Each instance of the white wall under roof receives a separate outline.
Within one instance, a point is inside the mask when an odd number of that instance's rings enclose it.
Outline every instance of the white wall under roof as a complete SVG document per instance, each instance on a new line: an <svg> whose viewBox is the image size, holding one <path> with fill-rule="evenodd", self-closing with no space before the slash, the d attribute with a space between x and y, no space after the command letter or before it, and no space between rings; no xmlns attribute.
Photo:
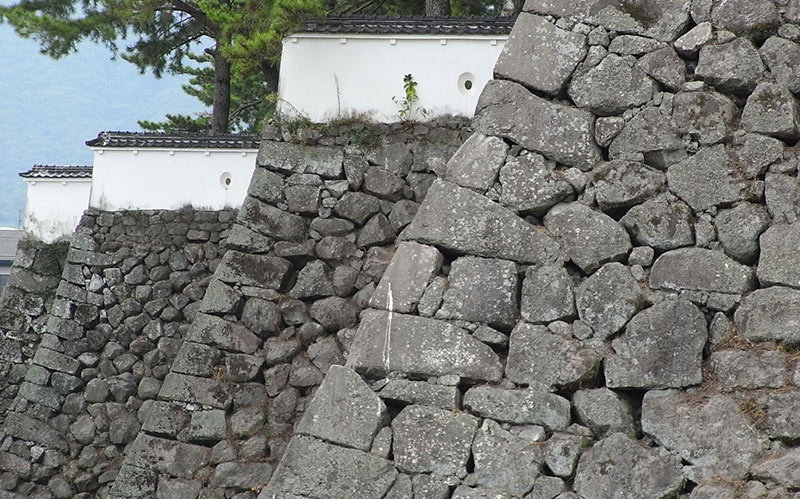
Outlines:
<svg viewBox="0 0 800 499"><path fill-rule="evenodd" d="M91 186L91 178L67 178L63 179L34 178L25 180L28 186L27 191L26 213L23 227L27 233L42 241L49 243L53 242L60 238L71 235L78 224L83 213L87 209Z"/></svg>
<svg viewBox="0 0 800 499"><path fill-rule="evenodd" d="M115 148L94 148L93 178L90 202L91 207L109 211L128 210L167 209L171 210L189 206L199 209L215 210L240 207L246 195L250 180L255 167L257 149L153 149Z"/></svg>
<svg viewBox="0 0 800 499"><path fill-rule="evenodd" d="M492 77L494 65L506 41L506 35L365 35L297 34L284 39L280 73L278 110L284 117L303 116L316 123L363 113L374 122L399 122L398 111L400 107L392 98L403 99L403 76L410 73L418 84L419 106L429 111L429 118L448 114L472 117L482 89ZM466 89L468 79L472 88ZM414 119L423 120L417 114Z"/></svg>

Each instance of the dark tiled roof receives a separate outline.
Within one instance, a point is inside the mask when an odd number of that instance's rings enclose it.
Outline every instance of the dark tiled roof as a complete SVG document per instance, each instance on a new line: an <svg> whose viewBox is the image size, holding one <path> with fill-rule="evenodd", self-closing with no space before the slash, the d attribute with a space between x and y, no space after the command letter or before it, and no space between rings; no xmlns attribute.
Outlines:
<svg viewBox="0 0 800 499"><path fill-rule="evenodd" d="M349 17L341 16L307 20L298 33L329 33L352 34L435 34L458 35L508 35L513 27L515 19L507 17L443 17L405 16L401 17L387 16L371 16Z"/></svg>
<svg viewBox="0 0 800 499"><path fill-rule="evenodd" d="M191 133L146 133L115 131L106 131L99 133L95 139L86 141L86 145L92 147L125 148L133 147L140 148L201 149L257 149L260 140L258 136L250 135L214 135Z"/></svg>
<svg viewBox="0 0 800 499"><path fill-rule="evenodd" d="M27 178L92 178L92 166L72 165L35 165L32 169L18 174L20 177Z"/></svg>
<svg viewBox="0 0 800 499"><path fill-rule="evenodd" d="M12 230L0 229L0 261L7 262L13 261L15 256L17 244L23 234L23 230Z"/></svg>

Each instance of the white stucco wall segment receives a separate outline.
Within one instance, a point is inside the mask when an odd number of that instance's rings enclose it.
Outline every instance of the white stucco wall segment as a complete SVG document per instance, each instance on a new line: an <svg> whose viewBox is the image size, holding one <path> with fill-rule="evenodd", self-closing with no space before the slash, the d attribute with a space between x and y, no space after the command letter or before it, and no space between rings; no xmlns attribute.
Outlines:
<svg viewBox="0 0 800 499"><path fill-rule="evenodd" d="M138 210L155 209L173 210L188 206L198 209L218 210L228 208L238 208L244 200L255 165L257 149L217 149L105 148L93 147L94 155L93 182L90 203L90 207L111 211L134 209Z"/></svg>
<svg viewBox="0 0 800 499"><path fill-rule="evenodd" d="M507 35L404 35L296 34L284 40L278 106L279 112L286 117L304 116L314 122L324 122L357 114L377 122L391 122L400 121L398 100L404 98L403 75L411 74L417 83L418 105L429 112L428 118L446 115L472 117L479 96L484 86L492 77L493 67L507 39ZM412 118L423 121L423 116L416 114Z"/></svg>
<svg viewBox="0 0 800 499"><path fill-rule="evenodd" d="M92 178L26 178L27 188L27 199L25 220L23 225L26 233L43 242L50 243L73 233L88 205L92 182Z"/></svg>

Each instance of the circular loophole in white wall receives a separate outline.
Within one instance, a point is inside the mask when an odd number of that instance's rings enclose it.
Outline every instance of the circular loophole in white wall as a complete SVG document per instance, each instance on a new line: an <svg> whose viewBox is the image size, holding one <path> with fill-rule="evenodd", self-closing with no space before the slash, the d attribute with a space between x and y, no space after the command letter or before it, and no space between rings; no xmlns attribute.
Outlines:
<svg viewBox="0 0 800 499"><path fill-rule="evenodd" d="M459 91L465 95L469 95L476 91L476 86L475 77L473 73L465 72L460 75L457 82Z"/></svg>
<svg viewBox="0 0 800 499"><path fill-rule="evenodd" d="M220 177L220 184L223 189L229 189L231 186L233 182L232 181L232 177L231 173L228 172L224 172Z"/></svg>

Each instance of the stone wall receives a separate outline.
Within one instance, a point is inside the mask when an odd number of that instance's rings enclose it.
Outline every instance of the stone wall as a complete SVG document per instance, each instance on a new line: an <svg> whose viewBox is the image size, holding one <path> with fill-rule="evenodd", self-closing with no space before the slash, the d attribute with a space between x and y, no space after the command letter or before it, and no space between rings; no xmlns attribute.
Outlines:
<svg viewBox="0 0 800 499"><path fill-rule="evenodd" d="M19 383L23 380L27 369L26 362L32 357L47 320L47 315L52 308L56 290L59 284L68 248L68 241L46 244L25 236L18 245L8 284L2 291L0 298L0 422L17 392Z"/></svg>
<svg viewBox="0 0 800 499"><path fill-rule="evenodd" d="M54 261L52 249L40 249L36 243L25 243L11 279L12 286L4 294L4 306L30 316L40 315L17 344L21 347L11 367L10 386L3 393L9 403L0 432L0 497L87 497L102 496L117 473L125 447L139 431L139 413L144 403L156 396L210 280L224 253L223 246L235 213L186 210L181 211L107 212L88 210L72 237L62 270ZM49 290L50 299L39 296Z"/></svg>
<svg viewBox="0 0 800 499"><path fill-rule="evenodd" d="M115 497L251 497L266 484L315 391L332 365L343 364L360 315L393 255L396 236L411 221L435 176L430 170L442 167L470 133L467 120L439 120L422 126L353 124L268 127L265 131L249 192L226 241L228 250L208 284L208 288L156 398L144 401L138 412L142 429L124 451L125 460L108 495Z"/></svg>
<svg viewBox="0 0 800 499"><path fill-rule="evenodd" d="M347 352L347 367L332 367L295 429L296 433L258 498L468 499L745 498L791 499L800 496L800 335L800 252L800 205L797 142L800 137L800 85L800 3L795 0L528 1L477 107L474 134L439 172L372 297Z"/></svg>

